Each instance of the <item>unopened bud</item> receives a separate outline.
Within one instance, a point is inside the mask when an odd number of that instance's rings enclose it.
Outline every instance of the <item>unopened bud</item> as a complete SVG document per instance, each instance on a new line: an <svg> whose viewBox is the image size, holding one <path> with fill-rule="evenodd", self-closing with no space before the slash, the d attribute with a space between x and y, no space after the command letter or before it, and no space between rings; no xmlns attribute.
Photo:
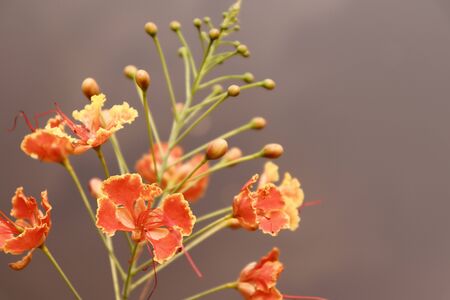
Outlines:
<svg viewBox="0 0 450 300"><path fill-rule="evenodd" d="M89 191L94 198L99 198L101 193L102 180L100 178L94 177L89 182L88 187Z"/></svg>
<svg viewBox="0 0 450 300"><path fill-rule="evenodd" d="M81 89L84 95L90 100L92 96L100 94L100 88L95 79L89 77L89 78L84 79L81 86Z"/></svg>
<svg viewBox="0 0 450 300"><path fill-rule="evenodd" d="M248 72L246 74L245 72L243 79L246 83L250 83L254 81L254 79L255 79L253 74Z"/></svg>
<svg viewBox="0 0 450 300"><path fill-rule="evenodd" d="M181 24L177 21L172 21L170 24L170 29L175 32L179 30L181 28Z"/></svg>
<svg viewBox="0 0 450 300"><path fill-rule="evenodd" d="M240 30L240 26L239 25L235 25L233 29L235 31L239 31Z"/></svg>
<svg viewBox="0 0 450 300"><path fill-rule="evenodd" d="M214 86L213 84L212 91L215 94L219 94L223 92L224 90L222 86L222 85L219 84L215 84Z"/></svg>
<svg viewBox="0 0 450 300"><path fill-rule="evenodd" d="M244 58L248 58L250 55L251 54L250 51L247 51L242 54L242 55Z"/></svg>
<svg viewBox="0 0 450 300"><path fill-rule="evenodd" d="M184 107L184 103L178 102L177 102L175 106L175 108L177 112L177 113L181 113L183 111Z"/></svg>
<svg viewBox="0 0 450 300"><path fill-rule="evenodd" d="M211 18L206 16L207 17L203 17L205 18L203 19L206 24L207 22L207 24L211 22Z"/></svg>
<svg viewBox="0 0 450 300"><path fill-rule="evenodd" d="M239 54L243 55L247 52L249 52L248 48L247 46L243 44L239 44L236 49Z"/></svg>
<svg viewBox="0 0 450 300"><path fill-rule="evenodd" d="M262 156L266 158L275 159L279 157L283 154L284 151L282 146L279 144L272 143L274 144L269 144L265 145L262 151Z"/></svg>
<svg viewBox="0 0 450 300"><path fill-rule="evenodd" d="M211 40L217 40L215 39L219 38L220 34L220 31L216 28L214 28L209 31L209 36Z"/></svg>
<svg viewBox="0 0 450 300"><path fill-rule="evenodd" d="M263 87L269 90L273 90L276 86L276 83L271 79L265 79L263 83Z"/></svg>
<svg viewBox="0 0 450 300"><path fill-rule="evenodd" d="M151 22L147 22L144 27L147 34L148 34L153 37L157 35L158 29L158 28L155 23Z"/></svg>
<svg viewBox="0 0 450 300"><path fill-rule="evenodd" d="M200 28L202 24L202 23L201 19L197 18L196 17L193 21L194 26L198 28Z"/></svg>
<svg viewBox="0 0 450 300"><path fill-rule="evenodd" d="M128 65L124 68L123 72L125 76L131 79L133 79L137 71L137 67L133 65Z"/></svg>
<svg viewBox="0 0 450 300"><path fill-rule="evenodd" d="M231 162L236 160L242 157L242 151L237 147L233 147L225 154L223 160L227 162Z"/></svg>
<svg viewBox="0 0 450 300"><path fill-rule="evenodd" d="M240 93L240 87L236 85L232 85L228 87L227 91L229 96L234 97L238 96Z"/></svg>
<svg viewBox="0 0 450 300"><path fill-rule="evenodd" d="M148 88L150 84L150 76L147 71L141 69L137 71L135 75L135 80L137 84L141 89L142 91L146 91Z"/></svg>
<svg viewBox="0 0 450 300"><path fill-rule="evenodd" d="M262 117L256 117L252 119L251 122L252 129L260 130L261 129L265 128L267 121Z"/></svg>
<svg viewBox="0 0 450 300"><path fill-rule="evenodd" d="M220 158L225 155L225 154L228 150L228 144L226 140L222 139L217 139L211 142L210 142L206 150L206 159L211 160L219 159Z"/></svg>

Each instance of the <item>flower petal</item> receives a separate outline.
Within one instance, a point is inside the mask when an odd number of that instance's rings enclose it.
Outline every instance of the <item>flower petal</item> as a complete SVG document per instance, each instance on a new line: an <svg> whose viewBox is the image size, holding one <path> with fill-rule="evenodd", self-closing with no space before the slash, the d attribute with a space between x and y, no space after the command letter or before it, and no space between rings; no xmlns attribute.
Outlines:
<svg viewBox="0 0 450 300"><path fill-rule="evenodd" d="M290 224L289 223L289 217L287 213L281 210L273 210L262 216L258 215L259 227L264 233L271 234L273 237L277 235L281 229L289 228Z"/></svg>
<svg viewBox="0 0 450 300"><path fill-rule="evenodd" d="M9 267L14 270L18 271L23 269L31 262L32 256L34 249L30 251L23 257L23 258L16 262L12 263L9 264Z"/></svg>
<svg viewBox="0 0 450 300"><path fill-rule="evenodd" d="M142 188L142 180L139 174L126 174L124 175L120 175L112 176L107 179L103 181L102 190L103 195L107 197L117 205L123 205L133 212L134 206L134 202L139 199L141 194Z"/></svg>
<svg viewBox="0 0 450 300"><path fill-rule="evenodd" d="M123 102L123 104L119 105L114 105L112 108L108 110L108 114L109 116L108 121L105 127L110 128L114 127L118 124L122 125L126 123L130 124L137 118L138 114L137 110L133 108L131 108L127 102Z"/></svg>
<svg viewBox="0 0 450 300"><path fill-rule="evenodd" d="M100 198L96 201L98 202L98 207L96 217L97 219L96 223L97 227L101 229L105 233L110 236L114 235L116 230L132 231L132 228L129 228L120 223L116 213L117 208L113 201L107 198Z"/></svg>
<svg viewBox="0 0 450 300"><path fill-rule="evenodd" d="M191 234L196 218L193 214L189 206L189 204L184 198L182 193L178 193L167 196L163 201L162 206L164 217L170 220L171 226L175 226L180 229L182 234L185 236Z"/></svg>
<svg viewBox="0 0 450 300"><path fill-rule="evenodd" d="M237 218L242 227L250 230L254 230L257 228L255 204L256 200L254 196L250 189L253 184L258 180L258 175L254 175L243 187L238 195L234 197L233 206L233 217Z"/></svg>
<svg viewBox="0 0 450 300"><path fill-rule="evenodd" d="M285 203L283 199L282 195L280 191L276 186L271 183L269 183L257 189L257 200L255 205L256 209L264 211L268 211L276 209L281 209L284 207Z"/></svg>
<svg viewBox="0 0 450 300"><path fill-rule="evenodd" d="M304 199L304 193L298 180L298 179L292 177L289 173L285 173L285 175L282 183L279 187L285 201L291 203L296 207L300 207L303 203Z"/></svg>
<svg viewBox="0 0 450 300"><path fill-rule="evenodd" d="M32 197L27 197L23 191L23 186L16 189L15 194L12 199L12 209L10 214L17 219L24 219L28 220L32 224L34 224L39 214L36 200Z"/></svg>
<svg viewBox="0 0 450 300"><path fill-rule="evenodd" d="M267 183L273 183L278 181L279 179L279 175L278 171L279 167L275 164L274 163L269 161L264 166L264 170L261 176L259 183L259 188Z"/></svg>
<svg viewBox="0 0 450 300"><path fill-rule="evenodd" d="M182 244L182 237L180 232L176 230L171 230L164 238L154 239L151 237L151 233L147 232L146 236L148 241L152 244L154 251L154 260L159 263L162 263L173 257L177 250L181 248Z"/></svg>
<svg viewBox="0 0 450 300"><path fill-rule="evenodd" d="M75 110L72 114L73 118L79 121L85 125L91 132L95 132L100 128L101 124L101 110L106 100L105 94L98 94L100 95L95 95L91 97L91 102L85 106L83 110L79 111Z"/></svg>
<svg viewBox="0 0 450 300"><path fill-rule="evenodd" d="M6 242L8 240L14 237L14 232L17 230L13 230L13 229L9 223L1 217L0 218L0 250L3 250L4 245Z"/></svg>
<svg viewBox="0 0 450 300"><path fill-rule="evenodd" d="M45 240L49 230L48 226L44 224L45 225L34 227L26 228L22 233L15 237L6 241L4 245L3 249L5 253L18 254L31 249L39 247Z"/></svg>
<svg viewBox="0 0 450 300"><path fill-rule="evenodd" d="M41 204L44 209L45 213L44 215L39 214L41 215L39 217L40 225L45 224L47 225L49 231L51 227L51 213L52 207L49 202L48 200L47 191L43 191L42 193L41 191Z"/></svg>

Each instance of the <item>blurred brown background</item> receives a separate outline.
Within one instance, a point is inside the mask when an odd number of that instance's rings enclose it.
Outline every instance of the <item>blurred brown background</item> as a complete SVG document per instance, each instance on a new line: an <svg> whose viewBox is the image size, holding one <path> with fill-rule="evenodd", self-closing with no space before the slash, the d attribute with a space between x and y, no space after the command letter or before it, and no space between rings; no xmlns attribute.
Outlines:
<svg viewBox="0 0 450 300"><path fill-rule="evenodd" d="M287 1L245 0L241 17L242 30L234 37L250 46L251 59L236 58L221 68L224 73L253 72L257 78L273 77L279 85L276 91L254 90L244 93L235 101L229 101L183 145L188 150L260 114L269 120L269 127L262 132L250 132L232 139L230 143L251 152L268 142L276 141L285 145L286 153L278 162L282 171L289 170L302 180L308 200L323 200L322 206L304 209L300 231L283 233L277 238L244 231L224 231L191 252L206 278L198 280L184 258L162 272L154 299L178 299L235 278L245 264L258 258L276 244L281 248L286 268L279 281L279 288L286 294L318 295L335 300L362 299L450 299L450 252L449 223L450 197L449 183L450 177L450 3L446 0L293 0ZM55 100L68 112L85 104L79 88L83 77L95 76L112 104L126 100L140 109L134 87L122 74L122 67L131 63L149 70L152 76L151 103L161 131L167 135L169 125L168 100L160 65L151 40L143 31L143 24L151 19L160 26L160 34L179 95L183 93L182 61L176 55L180 43L168 28L170 20L179 19L189 41L199 50L191 19L208 15L217 21L232 1L180 0L124 1L0 1L1 128L1 210L10 211L10 199L18 185L34 196L47 187L54 210L54 225L47 244L85 299L112 299L112 289L106 256L69 177L59 165L41 163L25 156L19 149L21 138L29 131L22 121L14 133L5 133L18 110L22 109L31 114L50 110ZM72 296L42 253L36 253L31 265L19 274L8 269L7 264L18 257L0 255L0 299L68 299ZM244 181L262 168L262 160L252 162L214 175L206 197L192 208L199 214L228 205ZM144 118L139 120L118 134L129 165L133 164L147 148ZM93 152L72 160L84 183L92 176L102 174ZM209 299L240 299L231 291L214 295ZM115 167L115 160L108 150L110 165Z"/></svg>

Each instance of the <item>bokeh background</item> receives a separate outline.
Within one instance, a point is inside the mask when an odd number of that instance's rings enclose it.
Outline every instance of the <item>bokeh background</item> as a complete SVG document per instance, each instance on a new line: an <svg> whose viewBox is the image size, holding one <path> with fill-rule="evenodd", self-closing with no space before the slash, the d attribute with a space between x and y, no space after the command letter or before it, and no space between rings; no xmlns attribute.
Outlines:
<svg viewBox="0 0 450 300"><path fill-rule="evenodd" d="M278 163L301 179L308 200L323 200L323 205L304 209L300 231L283 233L277 238L244 231L224 231L190 252L206 277L197 279L185 260L180 260L160 273L155 299L178 299L235 278L245 264L258 258L277 244L281 249L286 268L279 281L279 288L286 294L318 295L335 300L362 299L450 299L450 254L449 222L450 200L450 3L446 0L384 0L372 1L350 0L245 0L241 17L242 30L234 37L249 46L252 54L249 59L237 57L220 68L225 73L253 72L257 78L271 77L279 83L275 91L256 90L246 91L235 101L228 101L182 145L188 150L261 114L269 120L268 128L261 132L248 132L230 140L230 145L238 145L246 152L254 151L267 142L280 142L287 151ZM10 199L17 186L23 185L28 193L36 195L47 188L54 208L54 224L47 244L85 299L113 299L107 258L69 177L60 166L38 162L25 156L18 147L28 130L22 121L13 133L6 132L18 110L22 109L31 114L49 110L57 100L67 113L86 104L79 87L84 77L95 76L112 104L127 101L140 108L133 85L122 74L122 68L130 63L149 70L153 80L150 95L155 118L163 135L168 133L170 118L167 94L159 61L151 40L143 30L144 23L151 20L160 26L160 36L179 97L183 94L182 62L177 55L179 42L167 26L174 18L182 22L184 32L194 49L199 50L192 19L210 15L216 22L232 1L181 0L113 1L0 1L1 128L1 210L10 211ZM41 253L36 253L30 266L20 273L9 270L6 264L18 258L0 254L0 299L70 299L70 294L56 272ZM192 208L199 214L228 205L243 183L262 168L263 160L257 160L214 175L206 197ZM144 118L117 134L129 164L133 165L147 148ZM93 152L72 160L84 183L102 171ZM234 291L214 295L209 299L240 299ZM116 164L109 149L106 154L111 166ZM116 244L124 243L119 235Z"/></svg>

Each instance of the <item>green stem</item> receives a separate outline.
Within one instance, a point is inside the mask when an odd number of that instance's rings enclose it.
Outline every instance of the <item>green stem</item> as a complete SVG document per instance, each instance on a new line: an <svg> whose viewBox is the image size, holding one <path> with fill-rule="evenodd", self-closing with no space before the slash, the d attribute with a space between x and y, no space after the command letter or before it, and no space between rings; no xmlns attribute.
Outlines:
<svg viewBox="0 0 450 300"><path fill-rule="evenodd" d="M106 178L109 178L110 177L110 173L105 159L104 154L101 148L101 146L97 146L99 147L94 148L101 163L105 174Z"/></svg>
<svg viewBox="0 0 450 300"><path fill-rule="evenodd" d="M72 178L81 196L83 202L91 220L96 228L101 240L103 243L109 255L114 261L114 263L121 274L123 278L126 275L122 268L115 255L108 245L105 237L98 227L96 225L96 218L88 199L80 182L78 177L73 168L69 160L67 158L63 163L63 165L66 169Z"/></svg>
<svg viewBox="0 0 450 300"><path fill-rule="evenodd" d="M189 251L222 229L228 227L230 224L228 219L212 228L199 237L188 244L184 249L185 251ZM148 273L140 278L134 283L131 285L131 291L154 276L152 271L152 273ZM176 254L172 259L162 265L156 266L156 273L162 270L169 265L182 256L183 256L183 252L179 252L181 253ZM151 260L136 269L138 271L152 264Z"/></svg>
<svg viewBox="0 0 450 300"><path fill-rule="evenodd" d="M191 240L196 238L196 237L200 236L212 228L232 218L232 216L233 215L229 214L210 223L199 230L195 232L189 236L184 239L184 242L187 243ZM230 209L227 211L230 212L231 206Z"/></svg>
<svg viewBox="0 0 450 300"><path fill-rule="evenodd" d="M185 39L181 31L182 30L177 30L177 35L180 40L181 43L185 48L187 52L187 54L191 67L194 78L195 77L197 76L197 72L196 67L193 56L188 44Z"/></svg>
<svg viewBox="0 0 450 300"><path fill-rule="evenodd" d="M130 286L133 274L132 273L137 252L137 250L139 245L140 244L136 243L133 249L131 259L130 258L129 266L126 279L124 284L123 293L123 298L124 300L128 299Z"/></svg>
<svg viewBox="0 0 450 300"><path fill-rule="evenodd" d="M78 292L76 290L55 259L49 250L46 246L47 245L42 245L40 248L50 261L58 272L62 278L73 294L76 299L80 300L82 299Z"/></svg>
<svg viewBox="0 0 450 300"><path fill-rule="evenodd" d="M218 77L200 85L199 88L199 89L203 89L214 84L218 83L222 81L234 79L239 79L241 80L245 78L245 74L239 74L237 75L226 75Z"/></svg>
<svg viewBox="0 0 450 300"><path fill-rule="evenodd" d="M193 296L183 299L186 300L194 300L199 299L205 296L227 289L236 289L238 284L237 282L229 282L215 287L197 294Z"/></svg>
<svg viewBox="0 0 450 300"><path fill-rule="evenodd" d="M196 219L196 224L200 222L202 222L215 217L232 211L232 207L230 206L223 208L212 212L204 215Z"/></svg>
<svg viewBox="0 0 450 300"><path fill-rule="evenodd" d="M158 38L156 34L154 37L153 35L153 40L160 58L162 65L163 71L165 78L170 97L170 98L172 105L173 113L175 117L175 120L178 120L178 114L176 108L176 100L171 80L166 61L163 51Z"/></svg>
<svg viewBox="0 0 450 300"><path fill-rule="evenodd" d="M121 174L129 173L129 169L121 151L120 145L117 138L115 134L114 134L110 137L110 141L112 145L119 167Z"/></svg>
<svg viewBox="0 0 450 300"><path fill-rule="evenodd" d="M149 140L150 151L152 156L154 170L155 174L159 175L158 174L157 167L157 163L155 153L153 136L151 123L150 116L150 111L147 98L146 91L142 91L142 97L143 101L146 120L147 132Z"/></svg>
<svg viewBox="0 0 450 300"><path fill-rule="evenodd" d="M193 168L189 174L173 189L172 193L175 193L179 191L183 186L195 173L196 172L208 161L205 157L195 168Z"/></svg>

